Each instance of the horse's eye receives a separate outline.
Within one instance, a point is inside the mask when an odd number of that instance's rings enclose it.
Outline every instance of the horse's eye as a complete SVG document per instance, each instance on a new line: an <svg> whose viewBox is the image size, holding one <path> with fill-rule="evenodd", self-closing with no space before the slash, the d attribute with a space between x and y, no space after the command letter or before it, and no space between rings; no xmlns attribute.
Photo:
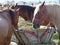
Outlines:
<svg viewBox="0 0 60 45"><path fill-rule="evenodd" d="M40 19L40 18L42 14L39 12L36 14L36 18Z"/></svg>

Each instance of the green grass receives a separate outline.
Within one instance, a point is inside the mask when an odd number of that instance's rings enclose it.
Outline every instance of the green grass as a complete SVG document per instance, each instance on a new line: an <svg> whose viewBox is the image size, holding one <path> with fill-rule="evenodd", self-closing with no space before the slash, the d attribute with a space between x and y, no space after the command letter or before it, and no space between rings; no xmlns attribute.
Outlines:
<svg viewBox="0 0 60 45"><path fill-rule="evenodd" d="M34 29L32 25L33 24L29 22L24 20L25 19L20 18L19 20L18 27L25 30L33 30Z"/></svg>
<svg viewBox="0 0 60 45"><path fill-rule="evenodd" d="M18 24L19 28L26 30L33 30L34 29L32 25L33 24L29 22L24 20L24 19L20 17L19 19L19 23ZM58 33L57 32L53 35L52 40L57 44L59 40L58 39ZM50 44L45 44L48 45ZM44 43L43 45L45 45Z"/></svg>
<svg viewBox="0 0 60 45"><path fill-rule="evenodd" d="M53 35L52 40L57 44L59 40L58 39L58 33L57 32Z"/></svg>

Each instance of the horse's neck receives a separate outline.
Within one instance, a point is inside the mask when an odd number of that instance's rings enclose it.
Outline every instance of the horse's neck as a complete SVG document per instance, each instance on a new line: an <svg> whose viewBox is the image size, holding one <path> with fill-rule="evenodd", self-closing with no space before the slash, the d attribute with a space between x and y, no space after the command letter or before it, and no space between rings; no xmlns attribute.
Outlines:
<svg viewBox="0 0 60 45"><path fill-rule="evenodd" d="M60 23L60 5L46 5L46 10L47 8L48 15L51 21L54 21L56 23Z"/></svg>
<svg viewBox="0 0 60 45"><path fill-rule="evenodd" d="M20 13L22 12L22 15L20 15L24 20L29 21L31 22L33 17L33 13L35 9L35 7L31 7L31 6L25 6L25 5L22 5L23 8L22 7L20 11L21 11ZM24 8L24 7L26 7ZM22 11L21 10L22 10Z"/></svg>

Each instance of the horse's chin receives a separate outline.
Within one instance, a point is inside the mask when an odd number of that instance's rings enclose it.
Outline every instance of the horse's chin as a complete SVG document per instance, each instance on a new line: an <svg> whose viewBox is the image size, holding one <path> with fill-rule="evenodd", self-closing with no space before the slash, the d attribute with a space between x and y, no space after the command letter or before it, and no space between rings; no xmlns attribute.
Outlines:
<svg viewBox="0 0 60 45"><path fill-rule="evenodd" d="M33 25L33 28L38 29L36 28L40 28L40 26L38 25Z"/></svg>

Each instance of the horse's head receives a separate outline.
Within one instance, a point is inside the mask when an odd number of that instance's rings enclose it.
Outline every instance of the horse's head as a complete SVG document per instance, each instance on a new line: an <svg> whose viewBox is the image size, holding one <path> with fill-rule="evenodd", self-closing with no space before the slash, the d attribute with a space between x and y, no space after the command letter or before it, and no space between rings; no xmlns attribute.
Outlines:
<svg viewBox="0 0 60 45"><path fill-rule="evenodd" d="M16 4L16 5L14 5L11 8L16 10L16 9L19 9L19 16L20 16L26 20L28 20L28 11L26 9L27 9L25 5L18 5ZM25 9L26 8L26 9Z"/></svg>
<svg viewBox="0 0 60 45"><path fill-rule="evenodd" d="M15 8L15 9L19 8L19 16L20 16L26 21L32 21L33 15L35 9L36 8L31 6L25 5L17 5L17 4L11 8Z"/></svg>
<svg viewBox="0 0 60 45"><path fill-rule="evenodd" d="M47 25L48 21L47 18L46 14L47 16L46 9L46 8L44 4L45 3L44 1L42 5L39 4L36 8L34 12L34 16L32 21L33 23L33 27L35 28L39 28L41 24L42 25Z"/></svg>

